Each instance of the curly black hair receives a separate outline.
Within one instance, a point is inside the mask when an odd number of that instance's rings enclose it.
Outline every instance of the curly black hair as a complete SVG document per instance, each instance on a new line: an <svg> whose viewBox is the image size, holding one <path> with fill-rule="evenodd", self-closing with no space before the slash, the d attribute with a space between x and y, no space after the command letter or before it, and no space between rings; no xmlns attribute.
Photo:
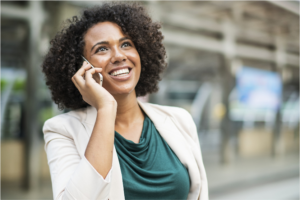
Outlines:
<svg viewBox="0 0 300 200"><path fill-rule="evenodd" d="M167 66L166 59L166 53L165 48L162 43L163 36L160 30L161 24L157 22L152 22L144 7L136 3L106 3L98 7L91 8L84 10L80 18L75 16L68 20L68 26L62 29L50 42L51 47L44 60L42 66L42 70L45 75L46 83L51 92L53 101L57 104L59 109L77 109L89 106L82 98L80 93L73 83L71 79L81 66L83 61L81 57L83 53L85 43L84 36L89 28L100 22L108 21L115 23L121 27L123 33L130 36L140 56L141 64L141 73L140 78L135 88L137 97L146 95L148 93L152 93L158 91L158 82L161 80L160 75Z"/></svg>

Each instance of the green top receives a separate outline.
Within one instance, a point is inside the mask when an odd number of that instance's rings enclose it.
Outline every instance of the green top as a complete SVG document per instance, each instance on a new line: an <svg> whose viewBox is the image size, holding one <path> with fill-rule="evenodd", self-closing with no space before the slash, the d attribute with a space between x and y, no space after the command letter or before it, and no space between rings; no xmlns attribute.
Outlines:
<svg viewBox="0 0 300 200"><path fill-rule="evenodd" d="M126 139L115 131L115 145L119 160L122 174L125 197L126 200L133 199L187 199L190 187L190 178L187 170L178 158L158 132L150 119L145 115L141 137L139 144Z"/></svg>

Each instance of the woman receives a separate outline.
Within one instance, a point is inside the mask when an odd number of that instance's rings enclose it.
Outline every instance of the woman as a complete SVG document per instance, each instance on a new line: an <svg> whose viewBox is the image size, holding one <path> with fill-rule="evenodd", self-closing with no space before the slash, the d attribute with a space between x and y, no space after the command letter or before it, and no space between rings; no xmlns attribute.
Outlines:
<svg viewBox="0 0 300 200"><path fill-rule="evenodd" d="M162 43L163 36L159 30L161 26L157 23L153 23L151 19L146 13L144 8L136 4L112 3L84 11L81 18L73 17L69 26L57 34L51 42L52 46L43 63L43 71L46 77L46 83L50 88L54 102L58 104L59 108L69 108L73 111L55 117L45 122L44 128L45 148L47 154L51 175L54 199L108 199L112 200L127 199L208 199L208 193L206 176L202 160L196 128L190 115L184 110L179 108L143 103L137 100L138 96L157 91L158 87L159 76L166 66L165 57L165 49ZM103 87L99 83L98 72L103 75ZM81 56L85 57L95 68L86 62L82 62Z"/></svg>

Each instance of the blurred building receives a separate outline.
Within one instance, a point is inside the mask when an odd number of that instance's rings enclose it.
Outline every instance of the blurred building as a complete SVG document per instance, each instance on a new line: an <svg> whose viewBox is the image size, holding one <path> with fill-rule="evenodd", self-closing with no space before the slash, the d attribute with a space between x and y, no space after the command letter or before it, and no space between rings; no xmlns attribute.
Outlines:
<svg viewBox="0 0 300 200"><path fill-rule="evenodd" d="M184 1L178 2L158 1L140 3L147 7L154 20L163 22L164 43L167 49L169 67L163 74L159 92L148 97L151 103L183 107L191 113L197 126L203 154L204 164L215 163L232 163L241 160L262 157L282 157L292 154L298 154L299 148L299 1ZM37 188L41 182L50 182L50 177L43 145L42 127L45 120L60 113L52 102L50 94L44 82L40 67L43 58L49 47L49 42L62 27L63 21L79 13L84 8L101 4L101 2L51 2L33 1L11 2L1 2L1 144L1 184L14 187ZM274 101L274 106L268 107Z"/></svg>

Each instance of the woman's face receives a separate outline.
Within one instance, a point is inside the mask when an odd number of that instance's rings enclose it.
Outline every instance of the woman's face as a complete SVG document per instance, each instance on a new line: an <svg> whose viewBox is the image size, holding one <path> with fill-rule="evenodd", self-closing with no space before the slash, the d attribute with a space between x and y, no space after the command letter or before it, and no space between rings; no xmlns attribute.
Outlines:
<svg viewBox="0 0 300 200"><path fill-rule="evenodd" d="M117 24L110 22L101 22L88 29L88 30L84 37L85 44L84 51L84 56L93 66L98 68L102 68L103 82L103 87L114 96L114 95L127 94L131 93L135 88L140 77L141 69L140 57L134 45L129 36L123 34L122 30Z"/></svg>

